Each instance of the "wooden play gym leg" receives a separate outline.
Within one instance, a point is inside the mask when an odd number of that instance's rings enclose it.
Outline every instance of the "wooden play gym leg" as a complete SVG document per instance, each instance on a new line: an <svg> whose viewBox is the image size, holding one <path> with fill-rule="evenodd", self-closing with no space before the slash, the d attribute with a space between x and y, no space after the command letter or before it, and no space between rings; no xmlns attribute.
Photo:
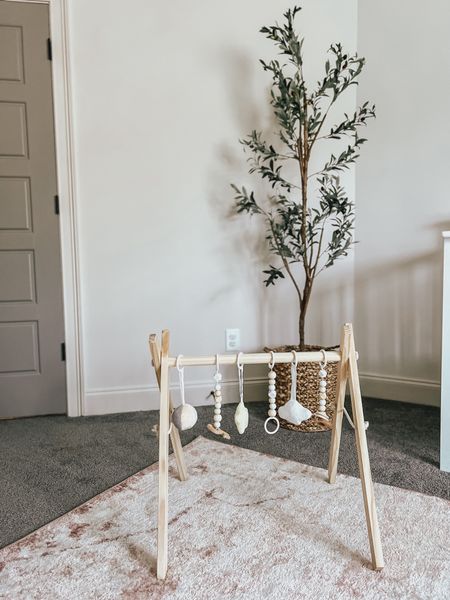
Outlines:
<svg viewBox="0 0 450 600"><path fill-rule="evenodd" d="M369 459L359 379L353 329L351 324L345 324L342 330L340 347L341 359L339 366L337 386L336 407L333 424L328 470L329 482L334 484L336 477L342 428L343 413L347 383L349 380L357 452L369 541L371 551L372 565L375 570L381 570L384 566L381 542Z"/></svg>
<svg viewBox="0 0 450 600"><path fill-rule="evenodd" d="M169 369L168 364L169 342L169 332L165 329L162 333L161 348L160 375L160 413L159 436L159 494L158 517L157 558L157 579L164 579L166 575L168 562L168 460L169 438L170 407L169 402Z"/></svg>
<svg viewBox="0 0 450 600"><path fill-rule="evenodd" d="M333 419L332 434L330 448L328 470L329 483L335 483L337 471L339 453L342 428L342 424L346 390L348 378L348 362L350 343L350 326L344 325L341 332L340 348L341 360L338 366L338 370L336 394L336 407Z"/></svg>
<svg viewBox="0 0 450 600"><path fill-rule="evenodd" d="M182 482L188 479L188 474L184 458L184 454L178 429L172 424L170 438L176 461L179 478ZM151 334L149 338L149 346L158 385L160 388L161 372L161 363L160 350L156 334ZM173 405L171 396L169 392L169 415L173 410Z"/></svg>
<svg viewBox="0 0 450 600"><path fill-rule="evenodd" d="M375 570L381 570L384 566L384 562L375 499L368 452L366 433L364 422L363 410L357 363L357 358L352 326L349 325L350 332L348 365L350 390L353 418L355 429L356 444L365 510L372 561L372 565Z"/></svg>

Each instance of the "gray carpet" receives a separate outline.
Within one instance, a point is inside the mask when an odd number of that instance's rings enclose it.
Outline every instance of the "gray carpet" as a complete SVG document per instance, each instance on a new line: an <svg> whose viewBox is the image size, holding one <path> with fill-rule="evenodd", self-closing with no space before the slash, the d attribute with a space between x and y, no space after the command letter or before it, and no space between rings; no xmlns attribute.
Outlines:
<svg viewBox="0 0 450 600"><path fill-rule="evenodd" d="M0 547L13 542L157 460L157 441L151 427L157 423L158 412L146 412L72 419L60 416L40 417L0 422ZM366 399L364 403L365 416L370 422L368 437L373 475L375 481L450 499L450 475L439 472L439 412L437 408ZM299 433L281 429L277 435L267 436L263 429L267 406L265 402L249 404L250 426L242 437L236 431L233 421L234 405L223 405L224 427L233 435L230 443L316 466L327 467L330 433ZM338 471L357 476L358 472L352 430L345 423ZM212 419L212 408L199 408L199 420L195 428L182 434L183 444L200 435L222 440L208 432L206 425Z"/></svg>

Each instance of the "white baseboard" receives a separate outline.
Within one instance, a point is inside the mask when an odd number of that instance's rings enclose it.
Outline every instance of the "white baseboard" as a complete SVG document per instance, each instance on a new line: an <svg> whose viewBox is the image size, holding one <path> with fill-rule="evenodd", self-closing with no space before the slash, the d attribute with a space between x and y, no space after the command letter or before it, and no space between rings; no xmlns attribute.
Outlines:
<svg viewBox="0 0 450 600"><path fill-rule="evenodd" d="M120 388L93 390L85 393L83 405L83 416L87 416L151 410L159 408L159 391L155 384L154 386L127 388ZM197 406L212 404L212 398L208 396L214 387L210 381L186 382L185 389L186 401L191 404ZM262 400L267 399L267 380L258 378L247 378L245 382L244 395L246 402ZM238 381L224 381L222 385L223 403L238 402ZM179 394L177 386L173 386L172 392L175 403L179 402Z"/></svg>
<svg viewBox="0 0 450 600"><path fill-rule="evenodd" d="M435 381L385 376L378 374L360 373L360 379L362 394L367 397L412 403L440 407L440 383Z"/></svg>

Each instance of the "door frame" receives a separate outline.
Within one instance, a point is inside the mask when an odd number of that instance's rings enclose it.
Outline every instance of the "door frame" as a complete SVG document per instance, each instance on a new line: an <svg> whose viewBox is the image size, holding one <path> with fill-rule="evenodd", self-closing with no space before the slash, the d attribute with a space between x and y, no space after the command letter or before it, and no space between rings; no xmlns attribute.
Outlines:
<svg viewBox="0 0 450 600"><path fill-rule="evenodd" d="M57 183L60 207L60 238L66 355L67 414L72 417L81 416L84 411L84 389L80 289L78 217L76 195L72 105L71 72L69 44L68 11L68 0L4 0L10 2L21 2L49 5L50 33L52 44L52 70L56 161L57 171Z"/></svg>

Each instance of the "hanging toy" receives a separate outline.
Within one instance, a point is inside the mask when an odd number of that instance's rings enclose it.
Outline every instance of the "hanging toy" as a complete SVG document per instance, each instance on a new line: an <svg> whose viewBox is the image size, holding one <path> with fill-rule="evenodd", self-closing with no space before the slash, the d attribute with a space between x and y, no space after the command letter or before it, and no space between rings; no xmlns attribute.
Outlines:
<svg viewBox="0 0 450 600"><path fill-rule="evenodd" d="M297 367L298 361L296 352L292 350L293 360L291 364L291 392L289 401L278 409L278 415L285 420L294 425L298 425L312 416L312 413L296 399L297 385Z"/></svg>
<svg viewBox="0 0 450 600"><path fill-rule="evenodd" d="M214 405L214 425L208 424L207 426L208 430L215 434L220 435L225 439L230 439L230 435L226 432L221 429L221 423L222 419L221 410L222 397L221 388L222 375L219 369L219 356L220 355L216 354L216 372L214 376L215 384L213 395L215 404Z"/></svg>
<svg viewBox="0 0 450 600"><path fill-rule="evenodd" d="M269 369L268 378L269 382L268 389L269 404L268 417L265 421L264 426L265 431L270 435L275 434L278 430L280 426L279 420L276 416L276 384L275 382L276 378L276 374L274 370L274 353L275 352L271 351L271 360L269 364ZM271 431L268 428L268 424L271 420L275 422L275 429Z"/></svg>
<svg viewBox="0 0 450 600"><path fill-rule="evenodd" d="M176 367L178 371L181 399L181 405L176 408L172 414L172 422L178 430L183 431L192 428L197 421L198 416L195 408L191 405L185 402L184 367L180 367L179 363L182 355L178 355L176 362Z"/></svg>
<svg viewBox="0 0 450 600"><path fill-rule="evenodd" d="M244 388L243 373L243 365L241 364L241 360L242 352L239 352L237 359L238 374L239 384L239 389L240 401L236 409L234 418L237 429L240 434L244 433L248 425L249 419L249 414L248 410L245 406L243 399Z"/></svg>
<svg viewBox="0 0 450 600"><path fill-rule="evenodd" d="M326 413L327 391L327 369L326 371L327 362L326 353L324 349L322 349L321 352L324 360L319 363L320 368L319 373L319 409L314 415L320 418L329 421L329 417Z"/></svg>

